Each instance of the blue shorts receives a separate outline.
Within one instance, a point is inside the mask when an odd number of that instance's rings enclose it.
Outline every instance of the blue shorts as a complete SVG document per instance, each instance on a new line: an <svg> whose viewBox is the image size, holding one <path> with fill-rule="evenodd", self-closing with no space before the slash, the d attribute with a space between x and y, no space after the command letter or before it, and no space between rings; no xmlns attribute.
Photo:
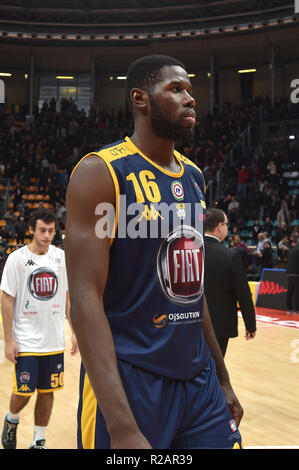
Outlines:
<svg viewBox="0 0 299 470"><path fill-rule="evenodd" d="M33 394L36 390L41 393L51 392L63 388L64 372L64 355L63 351L58 353L49 353L37 355L30 353L20 353L15 364L15 370L13 388L13 393L16 395L24 395L29 396Z"/></svg>
<svg viewBox="0 0 299 470"><path fill-rule="evenodd" d="M149 441L153 449L225 449L242 448L241 435L232 418L223 393L218 381L214 360L210 358L205 368L200 374L190 381L178 381L155 375L122 361L118 361L120 374L131 407L140 430ZM87 375L82 364L80 382L80 397L78 411L78 449L110 449L110 438L106 428L105 421L98 406Z"/></svg>

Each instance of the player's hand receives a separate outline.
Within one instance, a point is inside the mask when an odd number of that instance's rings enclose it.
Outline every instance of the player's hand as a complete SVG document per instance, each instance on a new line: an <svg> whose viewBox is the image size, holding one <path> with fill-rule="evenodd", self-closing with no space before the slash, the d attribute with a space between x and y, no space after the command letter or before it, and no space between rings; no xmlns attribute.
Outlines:
<svg viewBox="0 0 299 470"><path fill-rule="evenodd" d="M227 403L233 418L238 427L240 423L244 413L244 411L232 388L232 387L221 386L224 393Z"/></svg>
<svg viewBox="0 0 299 470"><path fill-rule="evenodd" d="M252 339L256 336L256 332L252 332L246 331L245 337L247 341L248 340Z"/></svg>
<svg viewBox="0 0 299 470"><path fill-rule="evenodd" d="M135 433L122 432L117 432L117 435L111 435L111 449L152 449L151 445L141 432L138 429Z"/></svg>
<svg viewBox="0 0 299 470"><path fill-rule="evenodd" d="M72 333L71 340L71 350L70 352L72 356L76 354L77 354L77 353L79 349L78 350L78 345L76 337L74 333Z"/></svg>
<svg viewBox="0 0 299 470"><path fill-rule="evenodd" d="M16 343L14 340L10 340L5 342L5 356L9 361L13 363L17 363L18 352L18 348Z"/></svg>

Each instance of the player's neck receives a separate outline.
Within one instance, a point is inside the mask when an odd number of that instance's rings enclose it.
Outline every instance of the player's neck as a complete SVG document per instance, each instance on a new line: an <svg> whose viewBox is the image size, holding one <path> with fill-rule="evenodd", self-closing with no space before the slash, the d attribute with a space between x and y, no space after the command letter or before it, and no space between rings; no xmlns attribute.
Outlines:
<svg viewBox="0 0 299 470"><path fill-rule="evenodd" d="M160 166L170 171L175 172L180 172L180 167L177 161L174 156L174 144L172 141L163 139L150 132L144 130L141 132L134 132L130 139L143 154L149 158L154 162Z"/></svg>
<svg viewBox="0 0 299 470"><path fill-rule="evenodd" d="M48 245L44 247L45 246L42 246L33 239L31 243L27 245L29 250L34 254L39 255L44 255L48 253L49 247Z"/></svg>
<svg viewBox="0 0 299 470"><path fill-rule="evenodd" d="M218 237L215 233L207 232L206 230L205 235L206 236L208 236L212 238L215 238L217 241L221 242L224 241L220 239L219 236Z"/></svg>

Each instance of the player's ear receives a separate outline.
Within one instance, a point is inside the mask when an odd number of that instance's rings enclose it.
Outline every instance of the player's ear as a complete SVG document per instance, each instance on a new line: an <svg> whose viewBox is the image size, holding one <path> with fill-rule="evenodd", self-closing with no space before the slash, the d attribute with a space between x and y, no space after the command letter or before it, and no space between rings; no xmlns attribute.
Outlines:
<svg viewBox="0 0 299 470"><path fill-rule="evenodd" d="M131 99L134 107L139 108L137 109L143 110L147 109L148 105L148 95L146 91L138 88L133 88L130 93Z"/></svg>

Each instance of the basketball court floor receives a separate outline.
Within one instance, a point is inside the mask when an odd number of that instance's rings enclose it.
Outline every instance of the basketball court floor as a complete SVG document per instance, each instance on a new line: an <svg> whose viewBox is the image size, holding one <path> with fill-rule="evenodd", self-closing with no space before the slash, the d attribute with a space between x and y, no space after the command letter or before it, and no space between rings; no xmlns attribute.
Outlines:
<svg viewBox="0 0 299 470"><path fill-rule="evenodd" d="M239 337L230 340L225 360L234 389L244 409L244 415L240 427L243 439L244 448L299 448L299 397L298 393L299 377L299 315L287 315L282 311L257 308L257 336L252 340L246 341L243 320L239 317ZM76 418L80 361L80 355L70 356L70 329L66 322L65 385L63 390L55 392L54 406L47 434L46 444L48 449L76 449ZM0 323L0 425L7 410L12 387L12 364L4 358L3 328ZM33 414L35 395L21 414L21 419L18 431L18 449L27 449L33 438Z"/></svg>

